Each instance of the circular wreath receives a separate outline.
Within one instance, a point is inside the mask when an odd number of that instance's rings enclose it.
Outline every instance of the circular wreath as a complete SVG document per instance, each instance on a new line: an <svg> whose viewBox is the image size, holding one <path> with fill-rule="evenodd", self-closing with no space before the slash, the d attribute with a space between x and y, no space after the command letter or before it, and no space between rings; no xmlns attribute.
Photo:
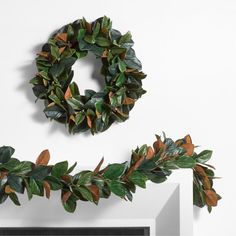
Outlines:
<svg viewBox="0 0 236 236"><path fill-rule="evenodd" d="M158 136L152 147L144 145L133 150L130 162L110 164L102 170L103 158L93 171L88 170L82 171L74 175L70 173L75 169L76 163L68 169L68 161L60 162L54 165L48 165L50 157L49 151L45 150L40 154L35 163L27 161L20 161L12 156L14 152L14 148L7 146L0 147L0 205L9 197L16 205L20 205L18 198L16 193L23 193L26 189L29 200L35 195L50 197L51 190L61 190L61 201L66 211L71 212L75 211L78 200L85 201L89 201L98 204L100 198L108 198L112 193L124 199L132 201L132 194L135 193L136 186L146 188L146 181L150 180L155 183L159 183L164 182L174 169L185 168L191 168L193 171L193 204L199 207L208 206L209 213L221 198L216 192L213 187L213 179L216 178L213 171L214 167L206 163L211 157L213 151L205 150L197 154L194 150L194 146L189 135L174 142L172 139L164 137L164 141Z"/></svg>
<svg viewBox="0 0 236 236"><path fill-rule="evenodd" d="M146 92L142 87L142 80L147 76L140 70L142 69L140 61L138 60L132 47L134 43L129 32L123 35L117 30L113 29L110 19L105 16L89 24L84 18L76 21L63 27L53 35L43 47L36 60L38 72L31 82L33 85L33 91L36 97L45 101L45 107L44 112L47 117L63 123L68 124L69 132L75 133L90 129L92 133L102 132L109 128L113 122L118 121L120 122L128 119L130 110L133 108L135 102ZM105 87L102 91L96 92L89 89L84 91L84 96L80 94L79 89L76 82L72 82L73 76L73 72L72 67L76 60L86 56L89 51L102 61L101 73L104 77L105 83Z"/></svg>

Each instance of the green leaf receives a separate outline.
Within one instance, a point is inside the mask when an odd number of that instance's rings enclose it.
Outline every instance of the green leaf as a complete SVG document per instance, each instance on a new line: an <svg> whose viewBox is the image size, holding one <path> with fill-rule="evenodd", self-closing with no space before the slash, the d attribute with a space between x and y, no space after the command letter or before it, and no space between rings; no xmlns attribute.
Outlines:
<svg viewBox="0 0 236 236"><path fill-rule="evenodd" d="M96 131L101 132L105 130L106 128L106 124L103 122L101 117L100 117L96 119L95 122Z"/></svg>
<svg viewBox="0 0 236 236"><path fill-rule="evenodd" d="M96 44L97 44L102 47L105 47L110 46L110 42L111 43L107 38L101 37L97 37L96 40Z"/></svg>
<svg viewBox="0 0 236 236"><path fill-rule="evenodd" d="M55 78L59 77L63 72L65 69L64 65L60 63L55 63L57 64L53 64L53 65L50 69L50 71L51 75Z"/></svg>
<svg viewBox="0 0 236 236"><path fill-rule="evenodd" d="M124 62L125 62L127 67L139 70L143 69L142 68L141 62L139 60L135 55L133 58L129 59L125 58Z"/></svg>
<svg viewBox="0 0 236 236"><path fill-rule="evenodd" d="M120 87L121 86L123 85L126 79L125 75L123 74L125 73L120 73L116 81L116 86Z"/></svg>
<svg viewBox="0 0 236 236"><path fill-rule="evenodd" d="M34 179L32 178L30 178L29 186L31 190L32 194L40 196L43 196L44 194L44 190L42 182Z"/></svg>
<svg viewBox="0 0 236 236"><path fill-rule="evenodd" d="M165 169L174 170L179 168L179 165L178 167L175 160L169 160L167 161L166 161L162 164Z"/></svg>
<svg viewBox="0 0 236 236"><path fill-rule="evenodd" d="M85 41L88 43L93 44L95 43L95 39L93 35L85 35L84 40Z"/></svg>
<svg viewBox="0 0 236 236"><path fill-rule="evenodd" d="M94 44L94 46L93 44L90 50L97 58L102 56L104 51L104 49L103 48L98 46Z"/></svg>
<svg viewBox="0 0 236 236"><path fill-rule="evenodd" d="M146 144L144 145L142 145L139 149L138 154L141 156L146 156L147 154L147 150L148 148Z"/></svg>
<svg viewBox="0 0 236 236"><path fill-rule="evenodd" d="M67 31L68 39L70 40L74 35L74 31L72 26L70 25L68 25Z"/></svg>
<svg viewBox="0 0 236 236"><path fill-rule="evenodd" d="M89 99L94 95L97 93L95 91L90 89L87 89L83 92L85 93L85 97L88 99Z"/></svg>
<svg viewBox="0 0 236 236"><path fill-rule="evenodd" d="M50 184L52 190L58 190L62 188L62 184L59 179L53 176L48 176L44 179Z"/></svg>
<svg viewBox="0 0 236 236"><path fill-rule="evenodd" d="M126 71L126 63L125 65L124 61L120 60L118 64L118 66L121 73L122 71L122 73Z"/></svg>
<svg viewBox="0 0 236 236"><path fill-rule="evenodd" d="M84 104L80 101L72 97L72 98L67 99L66 102L75 110L79 110L83 109Z"/></svg>
<svg viewBox="0 0 236 236"><path fill-rule="evenodd" d="M145 159L138 168L140 170L150 170L148 171L155 169L157 167L156 163L152 160L147 160Z"/></svg>
<svg viewBox="0 0 236 236"><path fill-rule="evenodd" d="M131 33L130 32L129 30L127 33L120 38L119 43L120 44L122 44L130 41L132 37Z"/></svg>
<svg viewBox="0 0 236 236"><path fill-rule="evenodd" d="M77 82L73 82L69 85L71 92L72 96L75 96L80 95L79 89L77 84L75 83Z"/></svg>
<svg viewBox="0 0 236 236"><path fill-rule="evenodd" d="M56 94L53 94L49 95L49 98L56 104L60 106L61 106L61 102L59 98L58 98Z"/></svg>
<svg viewBox="0 0 236 236"><path fill-rule="evenodd" d="M59 48L57 46L51 45L51 54L54 58L58 59L60 56Z"/></svg>
<svg viewBox="0 0 236 236"><path fill-rule="evenodd" d="M45 86L40 84L39 85L35 85L33 88L33 92L36 97L38 98L42 98L46 96L47 92L47 90Z"/></svg>
<svg viewBox="0 0 236 236"><path fill-rule="evenodd" d="M64 98L64 93L60 87L56 87L55 91L57 96L60 100L63 100Z"/></svg>
<svg viewBox="0 0 236 236"><path fill-rule="evenodd" d="M210 170L212 169L204 168L205 172L207 175L207 176L214 177L215 176L214 171Z"/></svg>
<svg viewBox="0 0 236 236"><path fill-rule="evenodd" d="M53 119L58 119L64 117L66 116L64 115L66 115L64 110L60 107L58 105L54 105L52 106L46 107L44 110L44 112L46 116L47 117Z"/></svg>
<svg viewBox="0 0 236 236"><path fill-rule="evenodd" d="M0 204L4 203L8 197L8 196L4 191L3 189L0 189Z"/></svg>
<svg viewBox="0 0 236 236"><path fill-rule="evenodd" d="M79 41L85 36L86 30L84 29L79 29L77 37L78 42Z"/></svg>
<svg viewBox="0 0 236 236"><path fill-rule="evenodd" d="M72 56L68 58L61 59L60 64L61 65L65 68L71 68L76 61L77 59L78 58Z"/></svg>
<svg viewBox="0 0 236 236"><path fill-rule="evenodd" d="M70 59L73 64L73 60L74 62L76 57L77 58L76 54L76 50L71 48L68 48L61 54L60 61L64 61L62 60L71 58L73 59ZM65 65L64 63L61 64Z"/></svg>
<svg viewBox="0 0 236 236"><path fill-rule="evenodd" d="M3 167L8 170L10 171L16 168L20 163L21 162L17 159L13 158L11 158L7 163L3 164Z"/></svg>
<svg viewBox="0 0 236 236"><path fill-rule="evenodd" d="M110 33L110 36L112 40L116 40L121 37L121 35L120 31L113 29L111 29L109 33Z"/></svg>
<svg viewBox="0 0 236 236"><path fill-rule="evenodd" d="M205 150L203 151L197 155L196 161L199 163L203 164L207 162L211 157L213 152L210 150Z"/></svg>
<svg viewBox="0 0 236 236"><path fill-rule="evenodd" d="M37 167L36 167L30 174L31 177L36 180L41 180L45 179L45 176L46 178L49 174L51 170L51 167L49 166L45 166L41 165Z"/></svg>
<svg viewBox="0 0 236 236"><path fill-rule="evenodd" d="M90 48L95 44L90 44L85 41L82 39L79 43L79 49L82 51L84 51L89 52L87 51L92 49Z"/></svg>
<svg viewBox="0 0 236 236"><path fill-rule="evenodd" d="M105 16L102 18L102 21L101 28L107 28L109 20L109 18Z"/></svg>
<svg viewBox="0 0 236 236"><path fill-rule="evenodd" d="M64 208L67 212L72 213L75 211L77 203L75 202L77 201L71 200L69 197L68 202L67 200L64 204L63 202L63 205Z"/></svg>
<svg viewBox="0 0 236 236"><path fill-rule="evenodd" d="M212 206L207 206L208 211L210 214L212 210Z"/></svg>
<svg viewBox="0 0 236 236"><path fill-rule="evenodd" d="M103 110L103 106L104 102L101 100L95 103L95 105L96 111L101 114Z"/></svg>
<svg viewBox="0 0 236 236"><path fill-rule="evenodd" d="M22 193L24 192L23 180L22 177L16 176L18 175L10 174L9 173L7 180L7 181L11 188L17 192Z"/></svg>
<svg viewBox="0 0 236 236"><path fill-rule="evenodd" d="M121 54L126 52L126 48L116 47L112 47L110 50L113 55L117 54Z"/></svg>
<svg viewBox="0 0 236 236"><path fill-rule="evenodd" d="M85 114L81 112L77 114L76 113L75 120L76 125L78 125L82 123L85 118Z"/></svg>
<svg viewBox="0 0 236 236"><path fill-rule="evenodd" d="M25 186L27 191L28 199L31 200L33 196L32 191L29 184L28 179L24 179Z"/></svg>
<svg viewBox="0 0 236 236"><path fill-rule="evenodd" d="M0 148L0 163L4 163L3 164L9 161L15 150L13 150L15 149L9 146L3 146L1 147Z"/></svg>
<svg viewBox="0 0 236 236"><path fill-rule="evenodd" d="M100 24L101 23L97 22L93 31L93 37L96 38L100 30Z"/></svg>
<svg viewBox="0 0 236 236"><path fill-rule="evenodd" d="M80 185L85 185L90 184L94 175L94 173L90 171L83 171L78 174L78 179L77 184Z"/></svg>
<svg viewBox="0 0 236 236"><path fill-rule="evenodd" d="M68 174L72 172L76 166L77 164L77 162L76 162L67 170L66 174Z"/></svg>
<svg viewBox="0 0 236 236"><path fill-rule="evenodd" d="M83 197L84 198L89 201L93 202L93 198L92 194L86 187L80 186L81 187L77 187L77 189L81 194Z"/></svg>
<svg viewBox="0 0 236 236"><path fill-rule="evenodd" d="M180 168L192 168L196 165L196 161L191 157L187 156L181 156L176 160L174 161L174 165L175 164Z"/></svg>
<svg viewBox="0 0 236 236"><path fill-rule="evenodd" d="M166 175L161 171L149 172L151 171L148 171L144 172L146 176L147 176L149 180L155 183L161 183L167 180Z"/></svg>
<svg viewBox="0 0 236 236"><path fill-rule="evenodd" d="M120 104L119 103L116 95L113 95L111 98L111 106L116 107Z"/></svg>
<svg viewBox="0 0 236 236"><path fill-rule="evenodd" d="M130 192L127 188L126 191L126 196L131 203L133 199L133 196L131 192L131 190Z"/></svg>
<svg viewBox="0 0 236 236"><path fill-rule="evenodd" d="M52 38L51 38L48 40L48 44L54 46L56 46L56 39Z"/></svg>
<svg viewBox="0 0 236 236"><path fill-rule="evenodd" d="M104 177L104 178L108 179L113 180L117 179L123 175L126 169L126 164L120 164L116 163L114 164L110 164L105 171L103 175Z"/></svg>
<svg viewBox="0 0 236 236"><path fill-rule="evenodd" d="M111 192L120 197L124 197L126 194L126 190L125 186L121 183L117 181L114 180L109 183L109 187L111 191Z"/></svg>
<svg viewBox="0 0 236 236"><path fill-rule="evenodd" d="M82 58L88 55L86 54L89 52L85 51L80 51L76 52L76 55L78 59Z"/></svg>
<svg viewBox="0 0 236 236"><path fill-rule="evenodd" d="M10 193L9 196L12 201L15 205L20 206L21 205L17 196L15 193Z"/></svg>
<svg viewBox="0 0 236 236"><path fill-rule="evenodd" d="M21 163L17 165L12 171L14 171L14 173L23 174L25 174L31 171L32 169L33 163L32 163L28 161L22 161L24 162L19 162Z"/></svg>
<svg viewBox="0 0 236 236"><path fill-rule="evenodd" d="M193 204L197 206L202 208L203 207L206 205L204 196L202 190L198 188L196 184L195 183L194 181L193 186Z"/></svg>
<svg viewBox="0 0 236 236"><path fill-rule="evenodd" d="M141 172L137 170L136 170L134 171L133 171L129 177L130 182L131 181L136 185L142 188L146 188L146 182L148 179L146 175Z"/></svg>
<svg viewBox="0 0 236 236"><path fill-rule="evenodd" d="M65 175L68 169L68 162L66 161L62 161L64 162L60 162L54 165L52 169L52 173L51 171L52 176L59 178L64 175Z"/></svg>
<svg viewBox="0 0 236 236"><path fill-rule="evenodd" d="M36 85L40 83L40 82L38 77L36 77L32 78L29 82L31 84Z"/></svg>
<svg viewBox="0 0 236 236"><path fill-rule="evenodd" d="M38 74L38 75L46 80L50 81L51 80L48 76L48 73L44 71L40 71Z"/></svg>

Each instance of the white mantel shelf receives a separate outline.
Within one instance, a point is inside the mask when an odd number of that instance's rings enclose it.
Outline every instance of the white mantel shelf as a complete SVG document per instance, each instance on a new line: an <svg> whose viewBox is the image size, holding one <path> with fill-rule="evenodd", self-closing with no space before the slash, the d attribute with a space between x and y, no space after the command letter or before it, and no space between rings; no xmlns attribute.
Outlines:
<svg viewBox="0 0 236 236"><path fill-rule="evenodd" d="M78 202L78 206L76 212L72 214L65 212L60 202L60 194L56 192L53 193L50 200L36 196L29 202L24 195L19 198L23 206L16 207L9 201L0 206L0 227L111 227L150 226L150 236L192 236L192 230L193 209L192 204L192 172L189 170L179 170L174 172L166 182L161 184L155 184L148 182L146 190L138 188L132 203L121 200L117 197L113 196L109 199L102 199L98 206L85 202Z"/></svg>

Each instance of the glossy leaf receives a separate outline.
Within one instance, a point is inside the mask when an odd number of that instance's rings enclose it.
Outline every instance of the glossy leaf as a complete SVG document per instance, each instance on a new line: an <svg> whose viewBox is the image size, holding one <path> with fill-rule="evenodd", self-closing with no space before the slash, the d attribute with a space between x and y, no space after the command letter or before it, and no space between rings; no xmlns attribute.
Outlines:
<svg viewBox="0 0 236 236"><path fill-rule="evenodd" d="M121 175L122 176L126 169L126 164L118 164L114 163L116 164L110 164L105 171L103 177L112 180L118 179Z"/></svg>
<svg viewBox="0 0 236 236"><path fill-rule="evenodd" d="M92 194L86 187L80 186L81 187L77 187L77 189L81 194L83 197L84 198L89 201L93 201L93 197Z"/></svg>
<svg viewBox="0 0 236 236"><path fill-rule="evenodd" d="M7 181L11 188L17 192L22 193L24 192L23 180L22 177L18 176L14 174L9 174L7 180Z"/></svg>
<svg viewBox="0 0 236 236"><path fill-rule="evenodd" d="M176 160L175 160L174 164L175 164L180 168L192 168L196 165L196 161L191 157L187 156L181 156Z"/></svg>
<svg viewBox="0 0 236 236"><path fill-rule="evenodd" d="M9 196L12 201L15 205L20 206L21 205L17 196L15 193L10 193Z"/></svg>
<svg viewBox="0 0 236 236"><path fill-rule="evenodd" d="M58 190L62 188L62 184L59 179L53 176L48 176L44 179L50 184L51 189L54 190Z"/></svg>
<svg viewBox="0 0 236 236"><path fill-rule="evenodd" d="M9 146L3 146L1 147L0 148L0 163L4 163L3 164L9 161L15 150L13 150L15 149Z"/></svg>
<svg viewBox="0 0 236 236"><path fill-rule="evenodd" d="M77 186L78 185L85 185L90 184L94 174L93 173L93 172L88 171L85 171L81 172L78 176Z"/></svg>
<svg viewBox="0 0 236 236"><path fill-rule="evenodd" d="M137 171L133 171L129 177L129 180L133 182L136 185L142 188L145 188L146 186L146 181L148 180L147 176L143 173L139 171L135 170Z"/></svg>
<svg viewBox="0 0 236 236"><path fill-rule="evenodd" d="M31 190L32 194L40 196L43 196L44 195L44 191L43 184L42 182L32 178L30 178L29 186Z"/></svg>
<svg viewBox="0 0 236 236"><path fill-rule="evenodd" d="M57 178L59 178L63 175L65 175L68 169L68 162L66 161L62 161L64 162L60 162L53 166L51 174L53 174L51 175Z"/></svg>
<svg viewBox="0 0 236 236"><path fill-rule="evenodd" d="M96 44L98 44L100 46L105 47L110 45L110 41L106 38L102 37L97 37L96 40Z"/></svg>
<svg viewBox="0 0 236 236"><path fill-rule="evenodd" d="M70 213L73 213L75 211L77 203L75 203L77 202L69 199L67 202L63 203L63 206L66 211Z"/></svg>
<svg viewBox="0 0 236 236"><path fill-rule="evenodd" d="M212 155L212 151L209 150L205 150L203 151L197 155L196 161L202 164L206 163L209 159L210 161L210 159Z"/></svg>
<svg viewBox="0 0 236 236"><path fill-rule="evenodd" d="M36 180L43 180L48 176L51 171L51 167L47 166L45 166L39 165L41 166L37 166L30 174L31 178L32 178Z"/></svg>
<svg viewBox="0 0 236 236"><path fill-rule="evenodd" d="M113 180L109 185L111 192L120 197L124 197L126 193L126 189L124 185L121 183L117 181Z"/></svg>

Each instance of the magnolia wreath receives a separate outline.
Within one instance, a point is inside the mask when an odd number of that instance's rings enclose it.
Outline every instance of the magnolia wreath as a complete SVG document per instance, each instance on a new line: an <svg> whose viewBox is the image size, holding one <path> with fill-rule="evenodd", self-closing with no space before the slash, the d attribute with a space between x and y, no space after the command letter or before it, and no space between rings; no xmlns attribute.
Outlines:
<svg viewBox="0 0 236 236"><path fill-rule="evenodd" d="M120 122L128 119L130 110L132 109L135 103L145 92L142 86L142 80L147 76L141 71L142 67L140 61L138 60L132 47L134 43L131 36L130 31L123 35L117 30L113 29L111 20L105 16L90 23L83 18L76 21L63 27L54 34L42 48L36 59L36 63L38 72L31 82L33 85L33 92L38 99L43 99L45 103L44 114L49 118L64 123L68 125L69 132L74 133L90 130L92 134L105 131L116 121ZM102 61L101 73L104 77L105 83L105 87L102 91L96 92L89 89L85 90L83 95L81 95L77 83L72 81L73 77L73 72L72 67L76 60L86 56L88 52L92 53Z"/></svg>
<svg viewBox="0 0 236 236"><path fill-rule="evenodd" d="M43 150L34 163L27 161L21 161L13 157L14 149L8 146L4 146L0 148L0 203L3 203L9 197L15 205L20 205L17 194L23 194L26 190L29 201L34 195L50 197L51 191L61 190L61 201L65 210L69 212L74 212L78 201L89 201L93 203L98 204L100 198L108 198L112 193L123 199L132 201L133 195L137 186L142 188L146 188L146 182L149 180L155 183L159 183L164 182L173 170L181 168L189 168L193 170L193 202L195 206L202 207L207 206L209 213L221 197L213 187L213 181L216 177L213 171L214 167L206 163L212 157L212 151L208 150L204 150L198 154L193 150L195 148L189 135L174 142L173 140L164 136L163 140L157 134L153 147L145 145L138 147L132 151L130 162L109 164L106 168L102 168L103 158L94 170L84 170L73 175L71 173L76 166L76 163L69 168L67 161L60 162L53 165L48 165L50 157L49 150Z"/></svg>

